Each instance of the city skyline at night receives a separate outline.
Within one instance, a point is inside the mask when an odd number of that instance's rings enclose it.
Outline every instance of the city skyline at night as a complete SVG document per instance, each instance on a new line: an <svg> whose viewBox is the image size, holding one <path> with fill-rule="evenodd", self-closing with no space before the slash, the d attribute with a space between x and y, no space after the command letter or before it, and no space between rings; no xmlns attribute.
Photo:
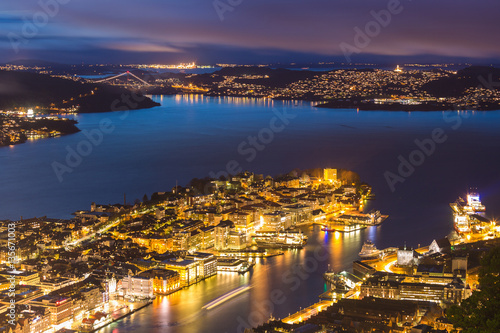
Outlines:
<svg viewBox="0 0 500 333"><path fill-rule="evenodd" d="M0 10L0 333L307 333L371 332L418 333L500 333L500 130L500 25L498 0L146 0L142 1L64 0L5 1Z"/></svg>

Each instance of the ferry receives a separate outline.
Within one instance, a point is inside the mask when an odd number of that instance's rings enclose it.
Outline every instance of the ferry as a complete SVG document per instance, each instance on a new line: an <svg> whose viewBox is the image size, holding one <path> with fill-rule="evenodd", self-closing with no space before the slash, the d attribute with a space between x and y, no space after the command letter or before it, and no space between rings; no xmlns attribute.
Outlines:
<svg viewBox="0 0 500 333"><path fill-rule="evenodd" d="M467 195L467 204L464 208L469 214L473 214L478 213L485 212L485 206L481 203L479 194L475 192L469 192Z"/></svg>
<svg viewBox="0 0 500 333"><path fill-rule="evenodd" d="M347 233L367 228L367 226L359 224L353 224L337 223L331 222L326 225L326 226L322 227L322 231L332 232L335 231Z"/></svg>
<svg viewBox="0 0 500 333"><path fill-rule="evenodd" d="M379 225L388 218L388 215L381 215L380 211L376 210L373 210L368 213L358 213L354 212L346 213L334 218L335 223L336 222L348 224L359 224L368 226Z"/></svg>
<svg viewBox="0 0 500 333"><path fill-rule="evenodd" d="M253 241L260 247L279 248L302 248L306 244L307 240L307 236L299 231L287 231L283 232L271 231L257 231L253 237Z"/></svg>
<svg viewBox="0 0 500 333"><path fill-rule="evenodd" d="M363 245L361 251L359 252L359 256L363 259L372 259L377 258L381 255L382 251L377 249L374 243L369 240L367 240Z"/></svg>
<svg viewBox="0 0 500 333"><path fill-rule="evenodd" d="M460 197L454 202L449 205L453 209L454 215L454 228L459 234L471 232L472 225L475 225L488 222L488 220L484 218L485 206L481 203L479 194L475 192L468 192L466 201Z"/></svg>

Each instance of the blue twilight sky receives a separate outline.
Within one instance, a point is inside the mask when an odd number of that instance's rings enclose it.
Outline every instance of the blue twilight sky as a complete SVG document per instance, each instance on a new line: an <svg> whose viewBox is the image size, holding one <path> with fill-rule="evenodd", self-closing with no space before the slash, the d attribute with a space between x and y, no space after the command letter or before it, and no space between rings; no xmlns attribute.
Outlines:
<svg viewBox="0 0 500 333"><path fill-rule="evenodd" d="M500 19L500 0L249 0L2 0L0 7L0 62L22 59L40 59L57 62L74 63L88 62L111 63L121 62L130 63L150 62L167 63L182 61L196 61L200 63L231 62L235 63L329 61L345 61L341 45L356 47L349 56L353 61L396 62L405 61L469 61L477 63L497 62L500 57ZM389 18L384 17L383 25L376 23L373 13L388 9L388 5L395 8ZM355 43L356 28L362 31L371 28L369 38Z"/></svg>

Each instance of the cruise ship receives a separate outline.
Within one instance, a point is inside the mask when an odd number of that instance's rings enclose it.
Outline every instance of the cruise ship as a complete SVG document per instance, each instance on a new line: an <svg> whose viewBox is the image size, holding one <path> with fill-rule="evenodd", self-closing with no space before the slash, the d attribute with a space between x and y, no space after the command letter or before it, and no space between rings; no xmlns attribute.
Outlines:
<svg viewBox="0 0 500 333"><path fill-rule="evenodd" d="M361 251L359 252L359 256L363 259L370 259L377 258L381 255L382 251L377 249L374 243L369 240L367 240L363 245Z"/></svg>
<svg viewBox="0 0 500 333"><path fill-rule="evenodd" d="M484 205L481 203L479 194L474 192L469 192L467 195L467 205L463 208L468 212L466 213L472 214L484 212L486 210Z"/></svg>
<svg viewBox="0 0 500 333"><path fill-rule="evenodd" d="M471 232L471 228L473 225L477 228L481 228L479 225L490 222L484 217L485 207L481 202L479 194L475 192L468 192L467 195L467 201L460 197L454 202L450 204L451 208L453 209L454 215L454 226L455 230L459 233L466 233Z"/></svg>

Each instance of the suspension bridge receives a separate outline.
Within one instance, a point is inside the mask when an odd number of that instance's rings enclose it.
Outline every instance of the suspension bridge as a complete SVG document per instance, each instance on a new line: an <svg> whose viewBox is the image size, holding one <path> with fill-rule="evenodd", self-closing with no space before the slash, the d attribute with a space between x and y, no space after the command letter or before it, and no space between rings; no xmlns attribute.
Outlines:
<svg viewBox="0 0 500 333"><path fill-rule="evenodd" d="M147 86L151 86L151 84L140 78L134 74L129 71L127 71L120 74L102 79L101 80L93 81L96 83L105 82L113 80L123 76L127 76L127 83L129 79L131 77L132 77Z"/></svg>

